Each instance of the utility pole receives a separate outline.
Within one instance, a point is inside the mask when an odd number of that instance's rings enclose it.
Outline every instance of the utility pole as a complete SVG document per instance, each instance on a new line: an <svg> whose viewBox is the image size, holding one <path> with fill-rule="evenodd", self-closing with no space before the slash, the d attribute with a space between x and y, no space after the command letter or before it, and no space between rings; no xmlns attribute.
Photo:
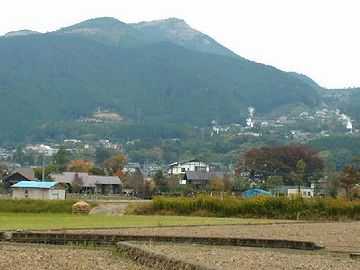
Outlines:
<svg viewBox="0 0 360 270"><path fill-rule="evenodd" d="M43 153L42 168L42 181L44 181L45 171L45 154L43 149Z"/></svg>

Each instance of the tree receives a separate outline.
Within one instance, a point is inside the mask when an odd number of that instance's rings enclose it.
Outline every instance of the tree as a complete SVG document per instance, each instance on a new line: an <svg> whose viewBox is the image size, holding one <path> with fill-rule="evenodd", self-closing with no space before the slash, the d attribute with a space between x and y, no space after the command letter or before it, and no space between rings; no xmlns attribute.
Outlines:
<svg viewBox="0 0 360 270"><path fill-rule="evenodd" d="M271 176L278 175L283 176L285 184L294 184L292 180L293 178L290 173L296 170L297 161L302 160L305 164L304 182L312 175L321 172L324 168L324 162L318 156L318 152L309 147L301 145L302 146L285 146L269 148L270 147L253 148L246 152L245 156L237 162L236 173L239 174L247 171L252 179L258 178L265 182L268 177Z"/></svg>
<svg viewBox="0 0 360 270"><path fill-rule="evenodd" d="M360 170L357 168L353 166L345 166L339 177L340 185L344 188L346 192L346 196L348 200L352 200L352 189L354 186L360 182Z"/></svg>
<svg viewBox="0 0 360 270"><path fill-rule="evenodd" d="M235 177L235 185L234 187L235 191L244 191L250 188L251 187L250 182L245 179L244 177L239 174L236 174Z"/></svg>
<svg viewBox="0 0 360 270"><path fill-rule="evenodd" d="M105 169L101 167L93 166L95 167L93 167L89 170L89 174L94 175L98 175L105 176L106 174Z"/></svg>
<svg viewBox="0 0 360 270"><path fill-rule="evenodd" d="M144 177L142 173L139 168L136 168L135 172L131 173L127 173L122 179L125 188L135 189L136 194L143 196L144 192L144 186L145 182Z"/></svg>
<svg viewBox="0 0 360 270"><path fill-rule="evenodd" d="M79 159L77 160L75 160L71 161L67 168L67 171L72 172L77 172L88 173L92 170L91 169L96 165L91 161Z"/></svg>
<svg viewBox="0 0 360 270"><path fill-rule="evenodd" d="M95 153L95 163L99 166L103 165L106 160L113 156L120 154L118 150L110 148L106 148L102 146L100 146L96 148Z"/></svg>
<svg viewBox="0 0 360 270"><path fill-rule="evenodd" d="M123 169L126 164L127 164L127 159L125 155L119 154L120 155L113 156L105 160L104 164L105 170L108 175L115 176L115 175L120 177L124 176Z"/></svg>
<svg viewBox="0 0 360 270"><path fill-rule="evenodd" d="M20 145L17 145L15 151L13 155L13 160L15 163L19 163L19 164L23 165L25 161L25 153L23 149Z"/></svg>
<svg viewBox="0 0 360 270"><path fill-rule="evenodd" d="M64 172L66 170L69 160L67 151L64 145L62 145L59 149L57 153L54 155L53 159L53 163L57 165L60 172Z"/></svg>
<svg viewBox="0 0 360 270"><path fill-rule="evenodd" d="M302 185L304 181L305 167L305 162L301 159L298 161L297 161L295 170L290 172L291 179L292 179L294 184L298 186L298 194L300 194L301 187L301 183Z"/></svg>
<svg viewBox="0 0 360 270"><path fill-rule="evenodd" d="M327 190L329 195L334 198L336 198L339 190L340 185L339 176L338 172L337 172L334 170L327 170L326 172L326 176L327 180L326 187Z"/></svg>
<svg viewBox="0 0 360 270"><path fill-rule="evenodd" d="M79 193L81 190L84 184L82 177L79 176L77 172L76 172L74 176L74 178L72 184L72 191L76 193Z"/></svg>
<svg viewBox="0 0 360 270"><path fill-rule="evenodd" d="M55 164L50 164L44 168L44 179L48 181L52 181L51 174L60 172L59 171L59 169L57 165ZM36 178L38 179L42 179L43 169L42 167L38 167L34 169L34 173Z"/></svg>
<svg viewBox="0 0 360 270"><path fill-rule="evenodd" d="M224 191L225 187L224 182L224 180L216 177L213 177L210 182L210 187L212 191L214 191L219 192Z"/></svg>
<svg viewBox="0 0 360 270"><path fill-rule="evenodd" d="M225 174L223 179L224 185L224 191L228 192L232 190L233 190L234 186L234 184L232 180L231 182L229 175Z"/></svg>
<svg viewBox="0 0 360 270"><path fill-rule="evenodd" d="M152 188L151 181L146 181L145 179L144 184L143 197L146 198L150 198L152 194Z"/></svg>
<svg viewBox="0 0 360 270"><path fill-rule="evenodd" d="M271 190L275 190L280 187L284 185L283 177L281 176L275 175L277 176L269 176L264 185L263 186L264 189Z"/></svg>
<svg viewBox="0 0 360 270"><path fill-rule="evenodd" d="M163 192L168 190L166 179L165 175L163 174L162 170L157 170L153 178L155 185L155 187L158 191Z"/></svg>
<svg viewBox="0 0 360 270"><path fill-rule="evenodd" d="M168 175L166 178L166 186L170 189L168 190L174 191L179 184L180 178L180 176L179 175L175 175L171 174L173 175Z"/></svg>

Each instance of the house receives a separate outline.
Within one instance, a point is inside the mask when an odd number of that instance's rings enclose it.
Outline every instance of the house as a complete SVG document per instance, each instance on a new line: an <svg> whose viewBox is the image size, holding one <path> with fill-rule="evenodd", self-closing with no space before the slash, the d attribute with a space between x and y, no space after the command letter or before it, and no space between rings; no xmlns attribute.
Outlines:
<svg viewBox="0 0 360 270"><path fill-rule="evenodd" d="M65 187L57 182L51 182L29 181L21 181L11 186L12 192L12 198L17 199L32 199L53 200L65 200Z"/></svg>
<svg viewBox="0 0 360 270"><path fill-rule="evenodd" d="M210 171L210 169L209 164L206 163L197 159L191 159L193 160L181 161L172 163L168 166L170 167L168 173L171 174L185 174L185 172L192 171Z"/></svg>
<svg viewBox="0 0 360 270"><path fill-rule="evenodd" d="M275 195L280 195L287 196L289 197L298 195L298 187L296 186L283 186L272 190L272 193ZM300 186L300 192L301 196L305 198L309 198L314 197L314 189L315 188L311 187Z"/></svg>
<svg viewBox="0 0 360 270"><path fill-rule="evenodd" d="M69 187L69 188L73 188L75 183L73 182L76 178L80 180L78 184L82 190L93 192L97 192L103 194L117 194L121 192L122 181L116 176L108 176L90 175L87 173L68 172L64 172L60 174L51 174L51 176L55 181L65 185Z"/></svg>
<svg viewBox="0 0 360 270"><path fill-rule="evenodd" d="M314 197L314 189L309 187L305 187L301 186L300 188L300 192L301 196L305 198L309 198ZM293 188L288 188L287 192L287 196L292 197L290 196L295 196L297 195L299 190L297 189L299 188L295 187Z"/></svg>
<svg viewBox="0 0 360 270"><path fill-rule="evenodd" d="M196 188L201 188L211 183L211 182L214 178L223 179L227 176L225 172L217 171L189 171L185 173L180 181L180 184L187 184L192 185Z"/></svg>
<svg viewBox="0 0 360 270"><path fill-rule="evenodd" d="M21 181L33 181L37 180L35 176L34 172L32 168L16 168L16 169L12 171L4 177L4 181L6 189L7 188L9 188L15 184Z"/></svg>

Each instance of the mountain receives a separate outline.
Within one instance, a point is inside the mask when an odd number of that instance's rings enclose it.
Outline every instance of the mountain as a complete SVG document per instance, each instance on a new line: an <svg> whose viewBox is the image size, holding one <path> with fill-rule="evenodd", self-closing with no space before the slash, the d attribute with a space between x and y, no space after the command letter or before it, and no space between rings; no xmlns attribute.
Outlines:
<svg viewBox="0 0 360 270"><path fill-rule="evenodd" d="M175 18L170 18L163 20L158 20L147 22L142 22L130 25L132 26L148 36L150 36L163 41L169 41L178 45L197 51L211 53L228 56L232 56L239 57L231 51L220 44L210 37L192 28L183 20Z"/></svg>
<svg viewBox="0 0 360 270"><path fill-rule="evenodd" d="M51 33L0 38L0 125L3 129L0 133L0 142L6 140L22 140L37 128L59 121L69 121L91 116L95 110L99 107L118 114L121 118L146 124L152 123L206 126L210 121L215 119L223 123L238 122L246 113L249 106L255 107L258 113L268 113L280 106L302 103L310 108L319 104L319 97L316 91L302 80L273 67L249 61L233 55L228 56L218 52L211 53L205 52L210 47L193 47L191 38L180 45L169 36L166 41L158 35L143 32L145 22L142 27L127 24L110 18L100 18L86 21Z"/></svg>
<svg viewBox="0 0 360 270"><path fill-rule="evenodd" d="M35 31L24 29L25 30L12 31L5 34L4 37L7 37L22 36L37 34L41 34L40 33Z"/></svg>
<svg viewBox="0 0 360 270"><path fill-rule="evenodd" d="M91 19L74 25L69 27L63 28L55 32L57 34L67 35L80 36L94 40L100 42L115 45L128 46L126 47L145 45L154 42L152 38L142 33L132 26L113 18L107 17L102 17L104 18Z"/></svg>
<svg viewBox="0 0 360 270"><path fill-rule="evenodd" d="M298 73L294 72L289 72L289 74L301 80L308 85L313 89L318 92L321 93L326 89L322 87L309 77L303 74Z"/></svg>

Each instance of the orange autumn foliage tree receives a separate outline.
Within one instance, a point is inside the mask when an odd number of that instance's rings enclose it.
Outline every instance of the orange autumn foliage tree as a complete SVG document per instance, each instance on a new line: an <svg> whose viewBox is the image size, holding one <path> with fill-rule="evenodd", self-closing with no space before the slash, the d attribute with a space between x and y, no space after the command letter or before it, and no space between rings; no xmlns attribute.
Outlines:
<svg viewBox="0 0 360 270"><path fill-rule="evenodd" d="M106 171L108 175L121 177L124 176L123 169L126 164L127 164L127 159L125 155L119 154L120 155L113 156L105 160L104 165Z"/></svg>
<svg viewBox="0 0 360 270"><path fill-rule="evenodd" d="M75 160L71 161L67 168L67 171L74 172L89 173L89 172L95 165L92 161L79 159L77 160Z"/></svg>

